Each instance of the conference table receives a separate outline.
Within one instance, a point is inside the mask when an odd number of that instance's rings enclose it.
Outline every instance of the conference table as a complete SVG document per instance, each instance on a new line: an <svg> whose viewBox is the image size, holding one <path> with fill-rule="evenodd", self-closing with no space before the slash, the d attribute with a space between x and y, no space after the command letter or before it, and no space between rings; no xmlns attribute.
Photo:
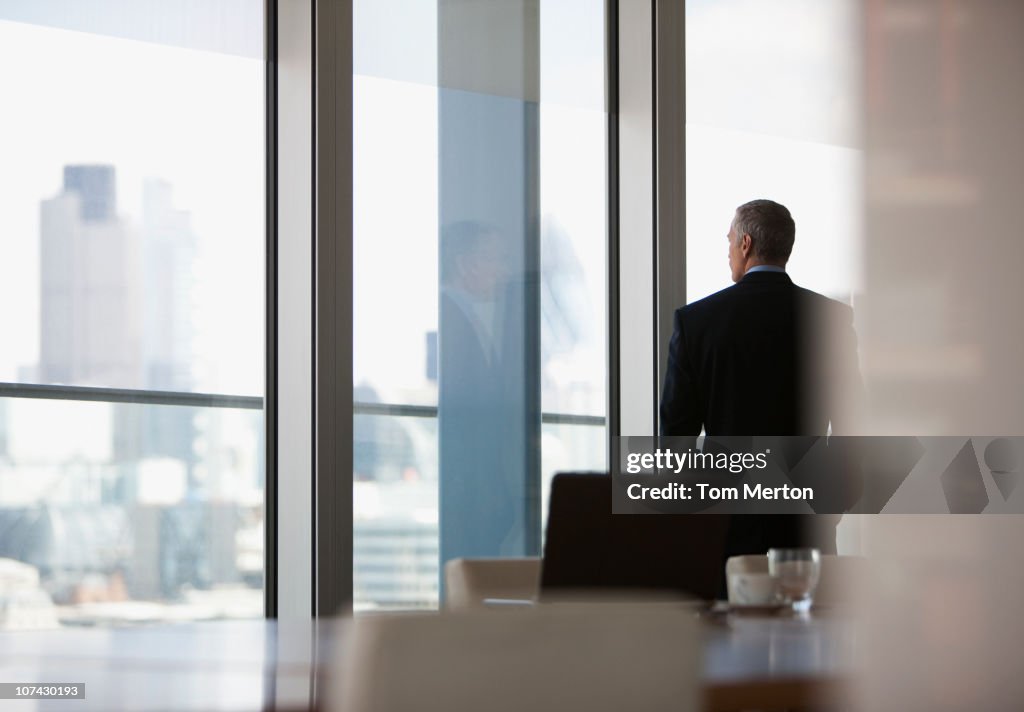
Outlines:
<svg viewBox="0 0 1024 712"><path fill-rule="evenodd" d="M783 618L771 616L740 615L736 616L715 616L703 625L703 677L705 710L730 710L753 709L763 710L820 708L834 706L848 698L856 662L857 639L855 623L850 618L833 615L819 615L806 618Z"/></svg>
<svg viewBox="0 0 1024 712"><path fill-rule="evenodd" d="M124 628L67 628L45 631L7 632L0 634L0 683L85 683L85 700L3 702L4 710L199 710L317 710L325 675L330 675L346 628L335 621L291 622L252 620L164 624ZM703 615L703 691L706 710L769 709L799 709L841 700L855 664L856 633L854 624L846 618L814 616L808 619L750 616Z"/></svg>

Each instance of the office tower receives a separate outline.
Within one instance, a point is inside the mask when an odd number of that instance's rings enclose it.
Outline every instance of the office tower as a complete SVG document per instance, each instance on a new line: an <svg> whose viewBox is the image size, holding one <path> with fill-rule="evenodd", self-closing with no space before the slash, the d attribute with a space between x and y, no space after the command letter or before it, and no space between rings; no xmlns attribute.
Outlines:
<svg viewBox="0 0 1024 712"><path fill-rule="evenodd" d="M139 261L135 269L142 276L144 287L140 295L141 310L139 356L143 369L143 387L150 390L187 391L192 388L192 351L194 330L191 306L196 246L189 212L174 208L171 184L159 179L147 179L143 187L142 219L139 228ZM194 470L197 460L193 445L196 435L195 412L192 408L170 407L143 407L128 405L115 407L115 456L122 462L136 462L148 458L171 458L185 464L188 479L187 492L194 490Z"/></svg>
<svg viewBox="0 0 1024 712"><path fill-rule="evenodd" d="M145 378L147 388L165 390L188 390L192 385L192 360L193 334L192 304L196 242L189 213L173 206L171 185L164 180L150 179L145 182L143 192L142 239L143 271L146 286L143 298L143 359L146 371Z"/></svg>
<svg viewBox="0 0 1024 712"><path fill-rule="evenodd" d="M163 180L148 180L144 186L142 226L133 229L117 214L115 170L111 165L65 166L63 191L41 205L41 320L40 379L46 383L187 391L191 386L193 327L191 304L196 246L188 212L173 208L171 186Z"/></svg>
<svg viewBox="0 0 1024 712"><path fill-rule="evenodd" d="M143 186L143 209L140 230L141 265L138 269L143 276L141 335L141 358L144 370L144 387L151 390L172 391L189 391L192 387L191 353L194 333L191 306L195 257L195 237L188 212L173 208L171 184L157 179L148 179ZM196 437L195 409L179 407L158 407L116 406L115 411L115 454L122 462L136 462L148 458L170 458L184 463L187 477L186 492L191 493L194 488L194 469L198 459L193 445Z"/></svg>
<svg viewBox="0 0 1024 712"><path fill-rule="evenodd" d="M40 360L39 375L43 383L140 388L144 383L141 345L139 251L138 239L116 212L115 176L113 166L66 166L62 193L41 204L40 266L41 270Z"/></svg>
<svg viewBox="0 0 1024 712"><path fill-rule="evenodd" d="M41 320L39 379L44 383L154 390L186 391L192 388L193 315L192 308L196 241L188 212L174 208L171 187L166 181L149 180L144 184L141 222L131 225L117 211L115 167L100 165L65 166L62 193L41 203ZM202 485L197 480L195 408L115 403L111 408L113 431L113 464L119 474L117 486L105 488L102 502L130 508L138 525L128 582L134 596L167 593L186 583L194 585L209 581L207 573L197 578L172 562L189 557L204 529L191 527L190 522L204 520L202 508L193 505L187 516L176 514L170 502L149 502L139 480L143 473L181 466L186 477L184 499L194 503L202 499ZM146 512L156 518L158 538L146 537ZM218 571L222 579L234 576L234 571ZM208 564L194 561L199 570Z"/></svg>
<svg viewBox="0 0 1024 712"><path fill-rule="evenodd" d="M75 192L81 200L80 217L84 222L106 222L116 219L116 184L114 167L107 165L64 166L64 192Z"/></svg>

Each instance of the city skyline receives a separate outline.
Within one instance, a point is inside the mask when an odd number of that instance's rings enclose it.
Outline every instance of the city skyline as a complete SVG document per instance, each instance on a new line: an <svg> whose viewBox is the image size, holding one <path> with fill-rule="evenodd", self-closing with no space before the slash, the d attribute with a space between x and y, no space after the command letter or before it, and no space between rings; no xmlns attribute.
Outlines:
<svg viewBox="0 0 1024 712"><path fill-rule="evenodd" d="M0 298L9 340L0 352L0 381L25 381L19 371L39 361L40 306L38 285L40 201L55 196L62 188L64 164L106 164L117 168L117 207L128 225L141 227L146 179L155 178L173 184L177 203L189 209L196 238L196 281L192 300L203 308L195 315L193 387L196 391L259 396L263 389L264 175L263 62L258 58L152 43L0 19L0 62L25 71L0 73L0 89L9 107L32 107L32 111L8 111L0 119L0 151L8 168L0 172L2 242L7 259L0 266ZM49 59L67 53L76 57L75 63L54 63Z"/></svg>

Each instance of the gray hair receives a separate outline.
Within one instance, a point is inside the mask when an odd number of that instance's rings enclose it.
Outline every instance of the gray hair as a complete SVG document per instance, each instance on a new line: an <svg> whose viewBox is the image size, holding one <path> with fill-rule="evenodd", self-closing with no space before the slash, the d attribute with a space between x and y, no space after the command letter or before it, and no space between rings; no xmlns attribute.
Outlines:
<svg viewBox="0 0 1024 712"><path fill-rule="evenodd" d="M750 235L752 243L751 247L753 255L766 262L785 262L789 259L795 239L795 223L789 211L785 206L767 199L757 199L737 207L733 224L738 240L744 235Z"/></svg>

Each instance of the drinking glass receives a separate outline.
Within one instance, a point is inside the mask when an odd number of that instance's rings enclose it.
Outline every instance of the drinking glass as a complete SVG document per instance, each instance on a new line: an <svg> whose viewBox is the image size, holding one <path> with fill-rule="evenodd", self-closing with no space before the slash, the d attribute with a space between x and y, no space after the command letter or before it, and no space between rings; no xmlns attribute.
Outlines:
<svg viewBox="0 0 1024 712"><path fill-rule="evenodd" d="M813 595L820 577L820 551L813 548L773 548L768 551L769 572L776 583L776 595L781 602L790 604L794 612L805 613L809 611L813 602Z"/></svg>

